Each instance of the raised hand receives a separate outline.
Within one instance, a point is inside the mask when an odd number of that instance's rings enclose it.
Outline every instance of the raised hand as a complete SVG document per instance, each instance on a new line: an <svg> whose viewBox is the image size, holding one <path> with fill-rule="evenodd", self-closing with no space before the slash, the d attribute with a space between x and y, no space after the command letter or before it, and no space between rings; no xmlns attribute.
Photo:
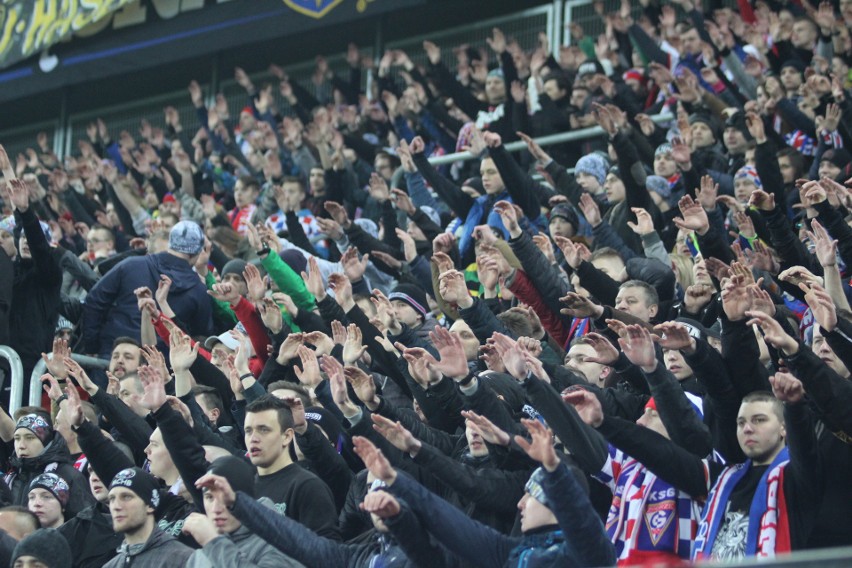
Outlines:
<svg viewBox="0 0 852 568"><path fill-rule="evenodd" d="M81 366L69 356L65 356L64 362L69 376L84 390L92 397L99 389L97 385L91 380Z"/></svg>
<svg viewBox="0 0 852 568"><path fill-rule="evenodd" d="M328 278L329 287L335 294L335 300L346 312L354 306L354 301L352 295L352 285L350 280L342 274L338 273L332 273Z"/></svg>
<svg viewBox="0 0 852 568"><path fill-rule="evenodd" d="M421 447L420 441L415 438L409 430L402 426L400 422L394 422L378 414L372 414L373 426L374 430L380 434L392 445L401 451L415 456L419 451Z"/></svg>
<svg viewBox="0 0 852 568"><path fill-rule="evenodd" d="M518 346L517 342L507 336L495 332L492 336L493 343L502 360L507 372L520 381L526 379L528 371L527 363L524 357L523 350Z"/></svg>
<svg viewBox="0 0 852 568"><path fill-rule="evenodd" d="M791 374L787 372L779 372L769 378L774 396L781 401L790 404L796 404L801 402L804 398L805 392L802 382Z"/></svg>
<svg viewBox="0 0 852 568"><path fill-rule="evenodd" d="M837 327L838 319L835 303L830 294L821 286L815 283L809 286L805 283L800 283L799 288L805 292L805 300L810 308L815 320L825 332L831 332Z"/></svg>
<svg viewBox="0 0 852 568"><path fill-rule="evenodd" d="M376 386L372 376L356 366L348 366L344 367L344 375L347 381L351 384L356 395L370 410L374 410L379 407L380 401L376 393Z"/></svg>
<svg viewBox="0 0 852 568"><path fill-rule="evenodd" d="M396 479L397 473L383 454L375 445L366 438L359 436L353 437L354 450L374 477L383 481L388 485L392 485Z"/></svg>
<svg viewBox="0 0 852 568"><path fill-rule="evenodd" d="M815 253L820 264L824 267L829 267L836 266L837 258L836 259L837 240L833 240L822 225L817 219L813 219L811 223L812 231L808 231L808 236L815 245Z"/></svg>
<svg viewBox="0 0 852 568"><path fill-rule="evenodd" d="M431 354L426 353L427 359L434 369L457 381L464 379L469 373L467 362L461 341L458 335L447 330L441 327L436 326L434 330L429 333L429 338L441 357L440 361L436 360Z"/></svg>
<svg viewBox="0 0 852 568"><path fill-rule="evenodd" d="M360 505L361 510L374 515L382 519L388 519L397 516L401 510L401 505L394 496L385 491L378 490L368 492L365 496L363 501Z"/></svg>
<svg viewBox="0 0 852 568"><path fill-rule="evenodd" d="M248 299L253 302L260 302L263 298L266 292L266 286L258 268L252 264L247 264L245 270L244 268L243 276L247 284L248 295Z"/></svg>
<svg viewBox="0 0 852 568"><path fill-rule="evenodd" d="M760 311L747 311L745 314L751 319L746 323L749 325L755 325L759 326L767 343L780 350L787 355L792 355L799 351L799 344L797 340L787 334L778 322L770 316Z"/></svg>
<svg viewBox="0 0 852 568"><path fill-rule="evenodd" d="M138 374L144 388L144 393L140 400L140 405L150 411L155 412L166 402L166 393L163 378L160 373L156 368L149 366L141 366L138 370Z"/></svg>
<svg viewBox="0 0 852 568"><path fill-rule="evenodd" d="M522 423L529 433L532 439L531 443L521 436L515 436L515 442L530 458L540 463L547 471L552 472L558 467L560 460L556 454L553 444L553 435L539 420L522 419Z"/></svg>
<svg viewBox="0 0 852 568"><path fill-rule="evenodd" d="M485 442L491 444L499 446L508 447L511 442L511 436L506 432L498 427L486 417L480 415L473 411L462 411L461 414L470 424L476 428Z"/></svg>
<svg viewBox="0 0 852 568"><path fill-rule="evenodd" d="M40 381L43 383L43 390L53 402L57 402L62 397L63 393L56 378L51 374L45 374L40 377Z"/></svg>
<svg viewBox="0 0 852 568"><path fill-rule="evenodd" d="M320 369L316 353L304 345L300 345L296 351L301 361L302 369L294 365L293 369L300 383L310 388L315 388L322 382L322 378L320 374Z"/></svg>
<svg viewBox="0 0 852 568"><path fill-rule="evenodd" d="M631 208L631 210L636 216L637 220L636 224L628 220L627 223L630 229L640 236L652 233L655 231L652 218L649 212L642 208Z"/></svg>
<svg viewBox="0 0 852 568"><path fill-rule="evenodd" d="M227 479L216 474L208 473L197 480L195 485L199 489L203 489L212 494L214 499L224 504L228 507L232 507L236 499L236 495Z"/></svg>
<svg viewBox="0 0 852 568"><path fill-rule="evenodd" d="M263 323L272 333L278 333L283 327L283 317L280 308L273 298L263 298L258 304L258 309Z"/></svg>
<svg viewBox="0 0 852 568"><path fill-rule="evenodd" d="M560 302L564 303L567 307L559 311L566 315L573 317L582 318L589 317L596 319L602 316L604 311L602 306L595 304L589 299L574 292L570 292L565 296L560 298Z"/></svg>
<svg viewBox="0 0 852 568"><path fill-rule="evenodd" d="M343 360L346 365L352 365L360 359L368 348L362 344L362 333L359 327L351 323L345 331L345 341L343 344L343 352L342 356Z"/></svg>
<svg viewBox="0 0 852 568"><path fill-rule="evenodd" d="M303 342L314 346L317 356L328 354L330 354L334 347L334 341L327 335L320 331L312 331L314 332L305 333L303 337Z"/></svg>
<svg viewBox="0 0 852 568"><path fill-rule="evenodd" d="M447 303L460 305L458 306L462 308L469 308L473 303L473 299L471 298L466 286L463 274L456 270L451 270L440 275L439 280L439 292L441 296Z"/></svg>
<svg viewBox="0 0 852 568"><path fill-rule="evenodd" d="M197 342L194 346L189 336L180 332L172 332L170 335L170 347L169 351L171 367L176 372L188 370L196 360L200 347Z"/></svg>
<svg viewBox="0 0 852 568"><path fill-rule="evenodd" d="M595 395L589 391L580 387L572 389L562 393L562 398L564 402L573 406L583 421L591 427L596 428L603 422L604 415L601 403Z"/></svg>
<svg viewBox="0 0 852 568"><path fill-rule="evenodd" d="M311 256L308 260L307 263L308 272L302 272L301 275L309 292L311 292L318 302L325 298L327 294L322 280L322 276L317 262L315 257Z"/></svg>
<svg viewBox="0 0 852 568"><path fill-rule="evenodd" d="M685 230L691 230L696 231L699 235L703 235L710 229L709 220L706 212L700 203L694 201L690 196L686 195L679 200L678 204L682 217L672 219L679 228Z"/></svg>
<svg viewBox="0 0 852 568"><path fill-rule="evenodd" d="M653 336L653 340L659 344L662 348L670 350L681 350L690 353L694 353L696 348L695 338L692 337L684 324L677 322L665 322L654 327L654 330L660 334Z"/></svg>
<svg viewBox="0 0 852 568"><path fill-rule="evenodd" d="M345 276L352 282L359 282L363 277L369 262L369 254L365 254L359 260L358 256L359 252L356 247L351 247L345 251L340 260L340 263L343 267Z"/></svg>
<svg viewBox="0 0 852 568"><path fill-rule="evenodd" d="M521 234L521 230L519 225L517 212L512 204L507 201L498 201L494 206L494 211L499 214L504 225L512 237L515 238Z"/></svg>
<svg viewBox="0 0 852 568"><path fill-rule="evenodd" d="M304 337L304 333L290 333L281 345L276 360L280 365L287 365L290 361L296 357L298 353L298 349L302 344Z"/></svg>
<svg viewBox="0 0 852 568"><path fill-rule="evenodd" d="M655 351L651 334L644 326L633 324L635 325L628 325L626 329L627 333L625 337L620 337L618 341L626 357L634 364L641 368L644 372L649 373L655 370L657 366L656 352Z"/></svg>
<svg viewBox="0 0 852 568"><path fill-rule="evenodd" d="M67 341L60 338L55 338L53 342L52 356L48 357L46 353L42 353L42 358L46 365L48 372L59 380L65 380L68 374L68 371L65 364L65 359L71 357L71 350L68 345Z"/></svg>
<svg viewBox="0 0 852 568"><path fill-rule="evenodd" d="M599 363L605 365L611 365L617 361L619 356L619 352L612 343L607 338L600 334L593 332L584 336L585 342L595 350L596 355L592 357L586 357L586 361Z"/></svg>
<svg viewBox="0 0 852 568"><path fill-rule="evenodd" d="M241 297L237 288L229 283L219 283L213 285L212 290L208 290L208 294L217 300L226 302L234 306L238 303Z"/></svg>

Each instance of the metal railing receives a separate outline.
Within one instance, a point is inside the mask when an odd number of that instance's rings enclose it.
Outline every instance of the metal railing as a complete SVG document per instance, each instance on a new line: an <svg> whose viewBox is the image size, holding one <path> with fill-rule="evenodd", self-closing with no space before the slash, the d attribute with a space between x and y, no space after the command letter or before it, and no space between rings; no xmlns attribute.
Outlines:
<svg viewBox="0 0 852 568"><path fill-rule="evenodd" d="M12 416L21 406L24 373L22 362L19 355L15 350L8 346L4 345L0 347L0 356L9 362L10 370L10 396L9 415Z"/></svg>
<svg viewBox="0 0 852 568"><path fill-rule="evenodd" d="M544 146L593 138L604 135L605 131L599 126L595 126L582 129L544 136L534 139L540 146ZM429 162L434 165L440 165L476 159L478 158L467 151L463 151L436 157L430 158ZM523 141L516 141L505 144L506 150L510 152L519 151L528 147ZM664 113L649 117L656 123L663 123L671 121L676 118L670 113Z"/></svg>
<svg viewBox="0 0 852 568"><path fill-rule="evenodd" d="M35 366L30 378L29 406L40 406L42 397L42 386L40 378L47 370L45 361L40 359ZM78 363L83 367L88 368L108 369L109 361L80 354L71 353L71 359ZM23 389L23 371L21 370L20 374L21 376L19 390ZM47 356L52 359L52 353ZM11 399L16 401L21 399ZM17 407L19 409L20 403Z"/></svg>

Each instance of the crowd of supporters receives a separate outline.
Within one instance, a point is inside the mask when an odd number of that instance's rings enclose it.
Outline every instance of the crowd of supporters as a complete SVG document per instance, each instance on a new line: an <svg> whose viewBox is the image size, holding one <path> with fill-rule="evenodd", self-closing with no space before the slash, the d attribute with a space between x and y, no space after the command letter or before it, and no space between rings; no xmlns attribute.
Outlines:
<svg viewBox="0 0 852 568"><path fill-rule="evenodd" d="M4 481L0 488L0 564L15 567L503 567L672 565L760 557L852 544L852 413L852 273L852 153L852 2L738 0L736 11L717 2L622 3L614 13L594 2L604 33L594 38L572 23L570 43L553 50L543 32L531 50L494 28L486 46L456 45L454 62L434 42L424 41L425 65L415 65L405 51L387 51L374 62L349 46L349 74L334 73L320 56L311 84L299 84L271 64L277 84L257 84L239 67L234 76L248 96L240 109L190 83L196 120L183 122L174 106L165 108L163 129L142 118L138 132L113 133L102 120L90 124L72 155L57 158L45 134L27 152L10 158L0 146L0 341L20 354L26 379L43 360L43 402L8 415L8 371L0 429ZM598 125L604 134L542 147L534 139ZM109 370L80 366L75 354L105 359ZM429 158L464 151L467 159L436 167ZM527 144L520 154L505 149L515 139Z"/></svg>

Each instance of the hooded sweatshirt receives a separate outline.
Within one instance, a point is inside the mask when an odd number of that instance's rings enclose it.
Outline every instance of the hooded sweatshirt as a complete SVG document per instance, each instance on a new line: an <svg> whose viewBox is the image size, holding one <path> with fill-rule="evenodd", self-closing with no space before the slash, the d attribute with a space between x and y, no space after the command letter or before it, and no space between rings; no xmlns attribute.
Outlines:
<svg viewBox="0 0 852 568"><path fill-rule="evenodd" d="M130 336L138 340L141 326L141 317L133 290L143 286L155 291L162 274L169 276L172 281L169 297L169 303L179 320L185 324L190 335L208 335L212 327L212 306L204 284L187 261L172 254L165 252L142 257L128 258L109 271L92 289L86 299L83 317L84 342L86 352L107 355L111 352L113 341L119 336Z"/></svg>

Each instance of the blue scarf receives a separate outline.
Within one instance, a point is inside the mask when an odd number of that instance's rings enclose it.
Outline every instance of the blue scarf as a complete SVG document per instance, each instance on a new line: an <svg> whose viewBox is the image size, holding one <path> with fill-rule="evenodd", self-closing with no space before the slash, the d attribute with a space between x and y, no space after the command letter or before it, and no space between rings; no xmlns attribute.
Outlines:
<svg viewBox="0 0 852 568"><path fill-rule="evenodd" d="M723 472L707 499L702 515L702 519L693 552L693 559L709 558L722 521L725 515L732 491L753 465L750 459L743 463ZM758 540L761 529L761 522L767 509L769 487L767 481L770 473L785 461L789 461L789 450L785 447L772 462L763 475L755 491L749 512L749 522L745 556L754 556L758 548ZM783 492L783 487L778 489Z"/></svg>
<svg viewBox="0 0 852 568"><path fill-rule="evenodd" d="M465 219L459 241L459 250L463 258L470 247L471 247L473 239L473 231L476 226L483 224L483 216L487 203L492 200L492 204L502 200L512 202L508 192L504 191L500 196L486 195L478 197L474 202ZM509 238L508 232L503 225L501 218L492 208L488 213L485 224L501 229L506 239Z"/></svg>

